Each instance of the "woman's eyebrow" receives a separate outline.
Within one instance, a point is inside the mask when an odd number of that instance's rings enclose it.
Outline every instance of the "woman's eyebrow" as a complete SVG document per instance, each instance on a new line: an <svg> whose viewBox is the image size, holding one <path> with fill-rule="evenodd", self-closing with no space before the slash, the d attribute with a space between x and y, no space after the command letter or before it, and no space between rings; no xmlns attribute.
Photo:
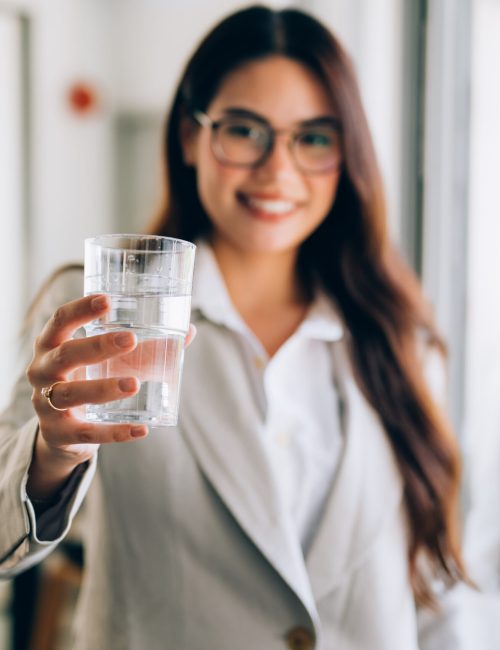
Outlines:
<svg viewBox="0 0 500 650"><path fill-rule="evenodd" d="M271 122L263 116L251 110L240 107L228 107L223 110L225 115L235 117L241 117L258 121L267 126L271 126ZM318 115L318 116L297 122L292 126L312 126L324 124L332 124L336 126L340 126L340 120L336 117L332 115Z"/></svg>
<svg viewBox="0 0 500 650"><path fill-rule="evenodd" d="M224 113L229 116L240 117L252 119L260 122L266 125L270 126L269 121L263 116L248 109L243 108L239 107L229 107L224 109Z"/></svg>
<svg viewBox="0 0 500 650"><path fill-rule="evenodd" d="M330 125L339 128L341 123L339 118L333 115L320 115L320 116L299 122L298 125L303 127L312 126Z"/></svg>

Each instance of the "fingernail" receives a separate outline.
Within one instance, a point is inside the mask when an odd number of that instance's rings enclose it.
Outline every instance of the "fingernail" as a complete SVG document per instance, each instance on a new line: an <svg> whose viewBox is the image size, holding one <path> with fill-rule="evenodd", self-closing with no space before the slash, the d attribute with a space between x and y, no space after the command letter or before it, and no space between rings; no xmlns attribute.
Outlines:
<svg viewBox="0 0 500 650"><path fill-rule="evenodd" d="M197 332L195 325L191 324L190 324L188 332L188 334L185 339L184 343L184 347L188 347L194 340L196 336Z"/></svg>
<svg viewBox="0 0 500 650"><path fill-rule="evenodd" d="M121 332L114 337L114 342L118 347L123 348L128 347L133 344L135 339L134 335L130 332Z"/></svg>
<svg viewBox="0 0 500 650"><path fill-rule="evenodd" d="M135 390L137 385L137 380L134 378L123 378L118 381L118 385L121 391L124 392L129 392Z"/></svg>
<svg viewBox="0 0 500 650"><path fill-rule="evenodd" d="M148 434L147 433L147 428L140 426L135 426L137 427L132 427L131 432L130 431L132 437L143 437Z"/></svg>
<svg viewBox="0 0 500 650"><path fill-rule="evenodd" d="M97 312L100 311L106 307L107 307L107 298L104 296L98 296L91 301L91 306L93 310Z"/></svg>

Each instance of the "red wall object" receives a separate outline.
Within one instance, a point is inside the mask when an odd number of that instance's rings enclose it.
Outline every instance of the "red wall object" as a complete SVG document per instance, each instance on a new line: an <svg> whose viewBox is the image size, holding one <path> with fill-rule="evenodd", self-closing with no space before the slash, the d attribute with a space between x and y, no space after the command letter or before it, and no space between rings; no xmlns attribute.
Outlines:
<svg viewBox="0 0 500 650"><path fill-rule="evenodd" d="M70 88L68 92L68 101L71 109L74 112L81 115L87 114L95 110L97 103L97 90L91 85L84 82L75 82Z"/></svg>

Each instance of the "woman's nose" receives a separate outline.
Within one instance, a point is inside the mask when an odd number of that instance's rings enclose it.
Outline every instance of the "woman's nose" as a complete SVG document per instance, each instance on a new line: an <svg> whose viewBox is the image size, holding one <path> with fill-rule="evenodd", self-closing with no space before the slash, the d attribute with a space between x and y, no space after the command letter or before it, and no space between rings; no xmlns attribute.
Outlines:
<svg viewBox="0 0 500 650"><path fill-rule="evenodd" d="M289 142L289 137L285 134L280 134L275 137L271 150L261 165L256 170L273 177L287 176L292 175L297 175L299 171L295 163Z"/></svg>

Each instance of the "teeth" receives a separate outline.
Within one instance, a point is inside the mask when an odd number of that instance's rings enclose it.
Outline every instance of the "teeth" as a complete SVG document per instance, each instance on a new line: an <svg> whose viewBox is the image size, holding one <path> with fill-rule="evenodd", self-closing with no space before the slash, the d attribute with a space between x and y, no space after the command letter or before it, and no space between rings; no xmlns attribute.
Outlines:
<svg viewBox="0 0 500 650"><path fill-rule="evenodd" d="M250 207L272 214L281 214L289 212L295 208L295 204L288 201L278 200L263 200L255 198L249 197L247 200Z"/></svg>

